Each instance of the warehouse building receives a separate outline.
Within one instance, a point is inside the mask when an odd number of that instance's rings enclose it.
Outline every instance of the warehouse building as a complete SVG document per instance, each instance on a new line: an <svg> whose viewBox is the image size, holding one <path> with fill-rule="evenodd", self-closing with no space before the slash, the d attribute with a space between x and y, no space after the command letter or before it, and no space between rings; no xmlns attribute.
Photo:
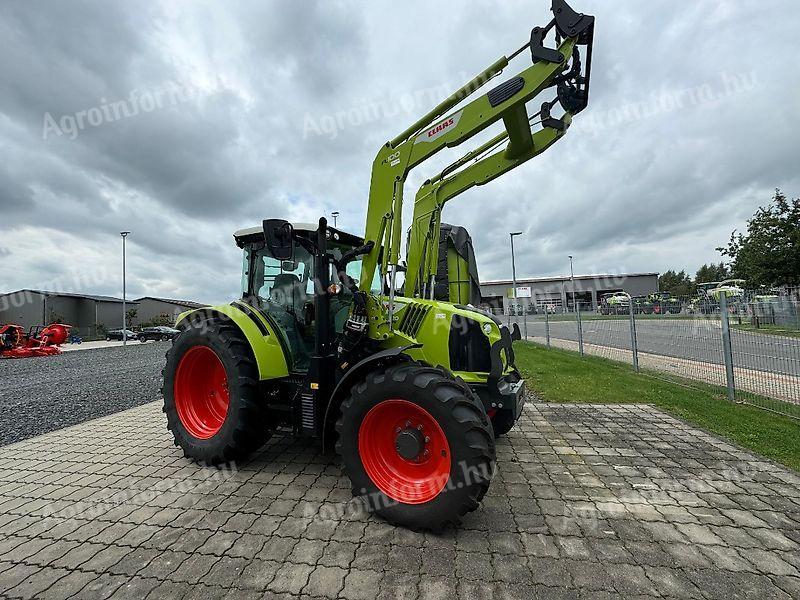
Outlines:
<svg viewBox="0 0 800 600"><path fill-rule="evenodd" d="M107 330L118 329L122 327L123 300L119 298L99 295L70 293L28 289L0 295L0 324L11 323L19 324L26 329L56 322L72 325L78 333L86 336L105 335L98 333L98 328ZM180 313L205 306L196 302L152 297L144 297L126 301L126 311L135 316L127 321L128 328L156 321L172 324Z"/></svg>
<svg viewBox="0 0 800 600"><path fill-rule="evenodd" d="M153 297L146 296L135 300L137 306L136 323L148 323L156 321L160 321L174 323L178 315L184 312L207 306L197 302Z"/></svg>
<svg viewBox="0 0 800 600"><path fill-rule="evenodd" d="M575 297L582 310L596 310L600 299L605 295L620 292L626 292L632 296L640 296L658 292L658 272L626 274L582 275L574 277L574 290L572 279L568 276L517 279L517 305L522 305L526 310L531 303L538 309L548 306L560 311L573 311L573 297ZM511 279L481 282L482 303L507 315L514 302L513 285Z"/></svg>
<svg viewBox="0 0 800 600"><path fill-rule="evenodd" d="M108 296L47 291L43 290L24 289L6 294L0 294L0 323L15 323L27 329L31 327L60 322L84 329L95 328L101 325L109 329L121 328L122 324L122 299ZM128 301L129 309L137 308L136 301Z"/></svg>

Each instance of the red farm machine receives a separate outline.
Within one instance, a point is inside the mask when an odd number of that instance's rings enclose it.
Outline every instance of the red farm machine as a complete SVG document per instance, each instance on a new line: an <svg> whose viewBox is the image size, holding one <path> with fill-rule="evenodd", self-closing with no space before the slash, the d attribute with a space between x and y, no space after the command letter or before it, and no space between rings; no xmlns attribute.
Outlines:
<svg viewBox="0 0 800 600"><path fill-rule="evenodd" d="M0 358L24 358L57 355L61 353L59 346L67 341L71 329L71 325L59 324L52 324L45 327L40 326L32 328L26 333L23 327L15 324L0 325Z"/></svg>

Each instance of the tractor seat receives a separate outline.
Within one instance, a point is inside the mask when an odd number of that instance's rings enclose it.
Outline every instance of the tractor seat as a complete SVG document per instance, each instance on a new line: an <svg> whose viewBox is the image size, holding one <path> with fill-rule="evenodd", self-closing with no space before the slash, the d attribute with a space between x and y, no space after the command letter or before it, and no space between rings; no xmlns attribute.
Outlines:
<svg viewBox="0 0 800 600"><path fill-rule="evenodd" d="M305 290L298 276L290 273L283 273L276 276L273 287L270 291L270 296L271 300L289 309L293 312L298 313L302 310L306 300Z"/></svg>

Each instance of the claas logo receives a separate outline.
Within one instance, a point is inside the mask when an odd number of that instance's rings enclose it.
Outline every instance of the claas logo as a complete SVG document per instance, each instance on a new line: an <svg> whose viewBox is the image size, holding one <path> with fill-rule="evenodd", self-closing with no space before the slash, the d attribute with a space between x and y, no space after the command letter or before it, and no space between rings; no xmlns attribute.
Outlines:
<svg viewBox="0 0 800 600"><path fill-rule="evenodd" d="M427 133L427 137L430 138L441 132L446 129L452 126L455 122L453 118L450 118L445 121L437 125L431 129Z"/></svg>

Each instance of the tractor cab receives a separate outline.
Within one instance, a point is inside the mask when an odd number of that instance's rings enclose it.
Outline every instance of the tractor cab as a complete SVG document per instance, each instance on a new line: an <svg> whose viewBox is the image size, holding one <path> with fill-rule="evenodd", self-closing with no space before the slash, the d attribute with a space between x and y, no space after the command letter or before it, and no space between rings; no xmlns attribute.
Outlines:
<svg viewBox="0 0 800 600"><path fill-rule="evenodd" d="M286 241L285 255L270 246L265 238L264 227L260 226L239 230L234 235L237 245L243 249L242 280L242 298L268 317L275 324L290 357L290 371L301 373L307 371L314 348L316 331L318 326L316 298L327 296L329 307L326 325L332 337L342 334L354 295L332 263L328 265L326 290L321 289L316 262L318 225L307 223L290 223L291 231ZM363 246L363 238L329 227L326 234L327 252L336 261L341 261L346 253ZM361 258L357 257L346 264L344 273L357 287L361 270ZM372 285L372 293L380 293L382 284L377 270Z"/></svg>

